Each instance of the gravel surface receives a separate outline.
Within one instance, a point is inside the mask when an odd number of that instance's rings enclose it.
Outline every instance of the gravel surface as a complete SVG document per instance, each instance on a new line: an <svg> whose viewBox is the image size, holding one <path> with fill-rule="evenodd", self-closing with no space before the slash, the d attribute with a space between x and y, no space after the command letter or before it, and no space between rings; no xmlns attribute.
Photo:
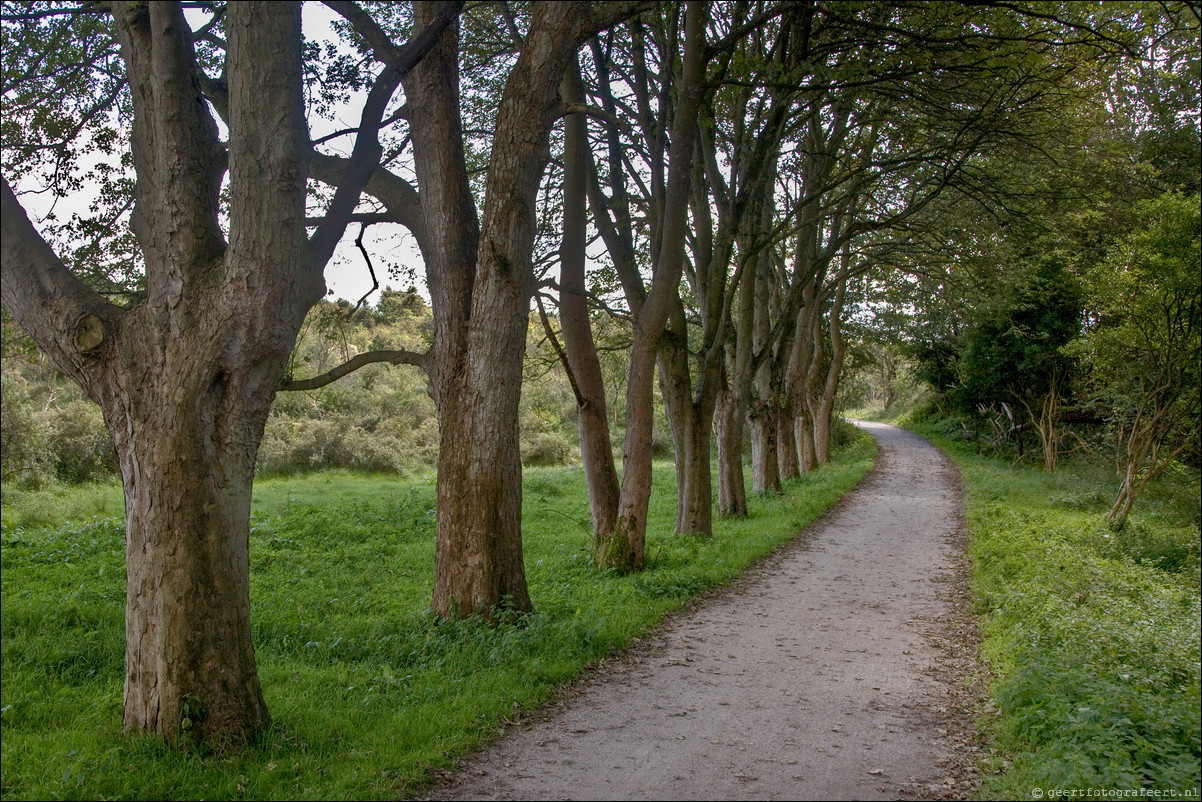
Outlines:
<svg viewBox="0 0 1202 802"><path fill-rule="evenodd" d="M971 794L976 784L972 723L976 632L968 613L959 474L952 463L917 436L884 424L861 422L880 447L875 471L830 513L740 580L677 614L621 657L606 662L561 693L550 706L522 720L426 793L425 799L580 800L728 800L957 799Z"/></svg>

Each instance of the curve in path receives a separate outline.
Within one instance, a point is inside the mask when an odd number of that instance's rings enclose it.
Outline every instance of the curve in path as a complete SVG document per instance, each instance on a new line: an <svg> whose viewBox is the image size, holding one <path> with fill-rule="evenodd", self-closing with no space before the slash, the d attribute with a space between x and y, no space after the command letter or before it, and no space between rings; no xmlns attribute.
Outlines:
<svg viewBox="0 0 1202 802"><path fill-rule="evenodd" d="M876 468L863 483L801 537L733 585L674 618L624 659L593 673L540 714L518 726L464 764L429 799L595 800L700 799L887 799L954 795L947 763L954 748L947 725L960 677L949 677L943 648L954 638L947 623L962 620L957 586L961 501L957 468L918 436L884 424L860 423L880 444Z"/></svg>

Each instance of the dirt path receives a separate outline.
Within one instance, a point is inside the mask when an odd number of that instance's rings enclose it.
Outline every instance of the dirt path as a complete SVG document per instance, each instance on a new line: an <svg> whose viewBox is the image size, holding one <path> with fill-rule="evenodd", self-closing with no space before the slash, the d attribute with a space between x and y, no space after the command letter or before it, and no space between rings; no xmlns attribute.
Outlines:
<svg viewBox="0 0 1202 802"><path fill-rule="evenodd" d="M796 541L736 583L677 616L624 657L594 671L544 711L518 725L451 775L426 799L587 800L753 800L962 798L971 790L969 694L963 681L971 665L972 627L964 612L964 576L960 546L961 503L957 470L939 452L914 435L884 424L862 423L881 445L876 469L861 486Z"/></svg>

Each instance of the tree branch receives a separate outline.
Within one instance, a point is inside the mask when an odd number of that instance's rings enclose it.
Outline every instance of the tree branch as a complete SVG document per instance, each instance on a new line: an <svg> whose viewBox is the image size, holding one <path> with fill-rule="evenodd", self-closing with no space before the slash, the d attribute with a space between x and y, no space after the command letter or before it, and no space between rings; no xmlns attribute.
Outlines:
<svg viewBox="0 0 1202 802"><path fill-rule="evenodd" d="M318 376L307 379L285 379L278 387L278 391L290 391L313 390L329 384L369 364L386 363L394 365L407 364L420 368L424 371L428 370L428 354L419 353L405 350L377 350L362 353Z"/></svg>
<svg viewBox="0 0 1202 802"><path fill-rule="evenodd" d="M106 343L122 312L89 288L71 273L33 226L6 179L0 176L0 221L0 296L4 307L41 347L53 356L58 365L71 367L65 371L91 395L89 373L84 366L84 358L107 352Z"/></svg>
<svg viewBox="0 0 1202 802"><path fill-rule="evenodd" d="M361 193L378 166L382 151L378 136L385 109L397 86L434 46L447 28L459 15L464 2L443 2L433 20L403 47L397 48L378 25L354 3L341 0L328 0L327 5L348 20L370 43L377 58L387 65L373 84L364 103L358 134L352 154L327 212L325 221L319 226L310 239L311 258L314 264L325 265L342 236L357 205Z"/></svg>

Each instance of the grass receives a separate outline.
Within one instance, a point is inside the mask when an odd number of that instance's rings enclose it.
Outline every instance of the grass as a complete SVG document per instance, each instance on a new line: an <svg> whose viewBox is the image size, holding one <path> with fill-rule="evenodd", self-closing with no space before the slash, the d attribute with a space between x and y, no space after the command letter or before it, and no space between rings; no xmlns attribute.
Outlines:
<svg viewBox="0 0 1202 802"><path fill-rule="evenodd" d="M670 463L656 465L646 572L630 576L594 570L590 560L587 498L579 468L535 468L524 471L524 544L534 615L489 627L476 620L435 624L428 615L434 564L433 482L331 472L257 481L252 521L252 614L259 671L275 724L262 742L239 754L219 755L169 751L157 739L121 737L124 581L120 486L110 485L54 490L47 494L4 491L2 547L2 796L6 799L387 799L414 793L434 775L496 733L506 722L545 701L561 683L628 644L698 593L730 580L797 534L858 482L870 468L875 446L864 436L840 453L835 464L788 484L785 494L755 497L747 520L717 522L712 539L671 535L675 511L674 471Z"/></svg>
<svg viewBox="0 0 1202 802"><path fill-rule="evenodd" d="M1163 479L1137 507L1124 531L1115 534L1106 527L1105 517L1115 491L1112 476L1090 464L1068 460L1051 476L1037 467L980 456L931 425L911 427L945 449L960 466L965 482L974 603L982 633L982 653L992 677L991 698L981 725L989 740L988 777L979 796L988 799L1050 798L1064 789L1156 789L1176 792L1175 798L1198 798L1202 760L1200 709L1199 487L1197 473L1184 470Z"/></svg>

